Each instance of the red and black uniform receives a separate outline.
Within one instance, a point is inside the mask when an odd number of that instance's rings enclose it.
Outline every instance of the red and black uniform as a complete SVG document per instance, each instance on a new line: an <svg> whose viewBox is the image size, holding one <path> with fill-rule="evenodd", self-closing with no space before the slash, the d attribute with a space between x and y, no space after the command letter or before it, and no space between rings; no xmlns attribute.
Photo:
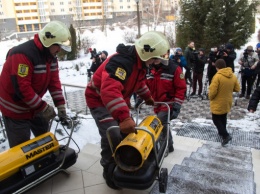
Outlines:
<svg viewBox="0 0 260 194"><path fill-rule="evenodd" d="M130 116L128 105L130 97L133 93L137 93L139 96L145 100L151 97L150 92L145 83L146 66L145 66L137 55L136 51L134 46L127 46L120 44L117 48L117 53L111 56L105 61L101 65L94 74L92 79L87 86L85 94L87 104L89 108L106 107L111 114L115 120L120 122Z"/></svg>
<svg viewBox="0 0 260 194"><path fill-rule="evenodd" d="M128 106L130 97L134 92L136 93L145 100L149 99L151 95L149 90L145 83L146 66L140 59L136 51L135 46L126 46L120 43L117 48L117 53L111 56L105 61L101 65L94 74L91 80L88 84L85 92L86 102L95 121L98 127L101 138L101 155L102 157L100 162L104 169L104 173L107 173L110 164L114 163L106 132L109 127L116 126L130 116L130 112ZM122 139L122 135L119 130L113 130L111 135L113 144L115 147Z"/></svg>
<svg viewBox="0 0 260 194"><path fill-rule="evenodd" d="M152 96L155 102L166 102L182 104L185 98L186 84L183 73L181 68L171 60L169 60L169 65L167 66L161 64L160 66L154 65L153 65L151 69L148 70L146 83L152 94ZM156 105L155 108L155 113L157 113L161 111L168 111L166 106L164 105Z"/></svg>
<svg viewBox="0 0 260 194"><path fill-rule="evenodd" d="M45 48L40 41L37 33L33 40L30 40L9 50L7 57L0 76L0 109L2 113L6 129L9 144L11 148L30 139L31 131L35 137L47 132L49 125L48 121L42 117L42 110L47 106L46 102L41 99L48 89L56 106L66 104L62 93L61 84L59 79L58 64L56 57L52 56L48 48Z"/></svg>
<svg viewBox="0 0 260 194"><path fill-rule="evenodd" d="M156 65L152 65L149 69L146 75L147 79L146 83L152 94L152 96L155 102L165 102L169 105L171 114L168 116L168 109L166 105L160 104L156 104L154 110L158 117L161 121L164 127L163 132L165 137L168 123L168 119L176 119L180 111L181 105L184 101L186 88L186 82L184 78L184 75L181 68L177 63L170 59L168 66L162 64ZM169 152L173 152L173 140L171 132L169 133L168 146Z"/></svg>
<svg viewBox="0 0 260 194"><path fill-rule="evenodd" d="M49 50L42 45L37 34L36 34L33 40L28 41L9 50L7 57L0 76L0 109L3 115L15 119L31 119L39 112L43 110L47 103L41 99L48 89L56 106L66 103L62 94L61 84L59 78L58 63L57 58L53 57L49 52Z"/></svg>

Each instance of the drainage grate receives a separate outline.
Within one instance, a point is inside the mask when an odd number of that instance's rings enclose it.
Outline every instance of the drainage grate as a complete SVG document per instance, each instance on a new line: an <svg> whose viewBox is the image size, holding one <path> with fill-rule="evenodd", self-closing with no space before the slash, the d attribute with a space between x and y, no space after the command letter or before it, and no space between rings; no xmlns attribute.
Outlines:
<svg viewBox="0 0 260 194"><path fill-rule="evenodd" d="M210 141L217 142L221 142L221 138L219 136L215 127L216 126L202 125L198 124L200 123L186 123L178 130L176 135L181 136L195 138ZM260 149L260 137L257 133L241 131L236 129L228 129L228 132L232 135L232 139L229 144L231 144L237 146L249 147L251 148Z"/></svg>

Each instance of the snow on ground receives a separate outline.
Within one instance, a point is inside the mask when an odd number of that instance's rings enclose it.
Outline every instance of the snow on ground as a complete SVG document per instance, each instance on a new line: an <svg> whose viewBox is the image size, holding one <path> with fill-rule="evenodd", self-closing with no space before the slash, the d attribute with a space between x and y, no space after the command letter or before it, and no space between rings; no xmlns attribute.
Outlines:
<svg viewBox="0 0 260 194"><path fill-rule="evenodd" d="M86 73L91 64L90 55L91 54L85 55L81 53L79 58L73 61L59 61L60 71L60 77L62 83L66 83L79 85L85 87L87 83L87 77ZM89 36L95 40L95 44L91 47L99 51L106 50L110 55L116 52L116 46L120 43L125 43L123 38L124 30L121 30L117 27L114 31L107 30L107 35L106 37L102 31L96 30L92 33L89 31L85 31L82 36ZM84 147L87 143L99 144L100 140L100 137L95 123L91 115L78 115L81 119L80 118L81 123L78 127L78 131L73 133L73 139L78 145L80 149ZM249 131L254 131L255 129L259 129L259 120L260 114L258 106L258 110L254 113L247 113L246 117L242 119L238 120L228 120L228 125L239 128L240 130ZM20 41L14 40L4 41L0 42L0 48L1 52L0 59L0 72L1 72L7 51L12 47L26 41L26 39ZM256 43L257 45L256 33L252 35L252 36L248 43L236 51L238 57L248 45L252 45L255 49ZM210 120L200 118L196 118L192 121L205 125L209 125L213 122ZM9 147L7 141L0 143L0 151L0 152L8 149ZM177 120L175 124L183 125L183 122L181 120ZM236 72L238 72L239 67L237 63L238 58L237 56L236 63ZM60 139L65 137L57 133L57 138ZM55 121L52 126L52 130L53 132L56 126ZM3 140L3 133L0 133L0 141ZM78 147L72 143L71 147L76 149ZM80 70L76 71L75 65L78 65ZM70 113L70 110L67 110L69 114L74 115L76 113ZM142 29L142 32L144 32L148 29ZM58 129L62 128L58 125ZM65 142L64 139L61 144ZM65 89L68 91L68 88Z"/></svg>

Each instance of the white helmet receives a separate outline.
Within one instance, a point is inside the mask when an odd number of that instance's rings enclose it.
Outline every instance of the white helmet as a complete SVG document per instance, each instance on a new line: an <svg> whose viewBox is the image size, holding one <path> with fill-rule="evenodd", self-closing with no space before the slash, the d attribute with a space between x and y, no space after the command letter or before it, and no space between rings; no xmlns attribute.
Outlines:
<svg viewBox="0 0 260 194"><path fill-rule="evenodd" d="M69 30L67 26L63 23L59 21L52 21L50 22L44 26L45 27L38 32L41 43L47 48L54 44L57 44L61 46L61 48L65 50L66 51L71 52L71 35Z"/></svg>
<svg viewBox="0 0 260 194"><path fill-rule="evenodd" d="M167 65L169 59L165 59L164 56L168 51L170 48L169 42L162 32L154 31L150 31L145 33L140 37L140 38L135 41L135 46L138 54L142 61L146 61L152 58L159 58L161 59L163 64Z"/></svg>

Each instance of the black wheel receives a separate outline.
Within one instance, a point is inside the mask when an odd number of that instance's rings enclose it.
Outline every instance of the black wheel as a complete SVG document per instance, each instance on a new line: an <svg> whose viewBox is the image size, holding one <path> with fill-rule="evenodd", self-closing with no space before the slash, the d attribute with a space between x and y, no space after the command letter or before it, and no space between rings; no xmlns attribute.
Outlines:
<svg viewBox="0 0 260 194"><path fill-rule="evenodd" d="M168 175L168 169L166 168L161 168L160 174L159 177L159 192L161 193L165 193L167 189Z"/></svg>

